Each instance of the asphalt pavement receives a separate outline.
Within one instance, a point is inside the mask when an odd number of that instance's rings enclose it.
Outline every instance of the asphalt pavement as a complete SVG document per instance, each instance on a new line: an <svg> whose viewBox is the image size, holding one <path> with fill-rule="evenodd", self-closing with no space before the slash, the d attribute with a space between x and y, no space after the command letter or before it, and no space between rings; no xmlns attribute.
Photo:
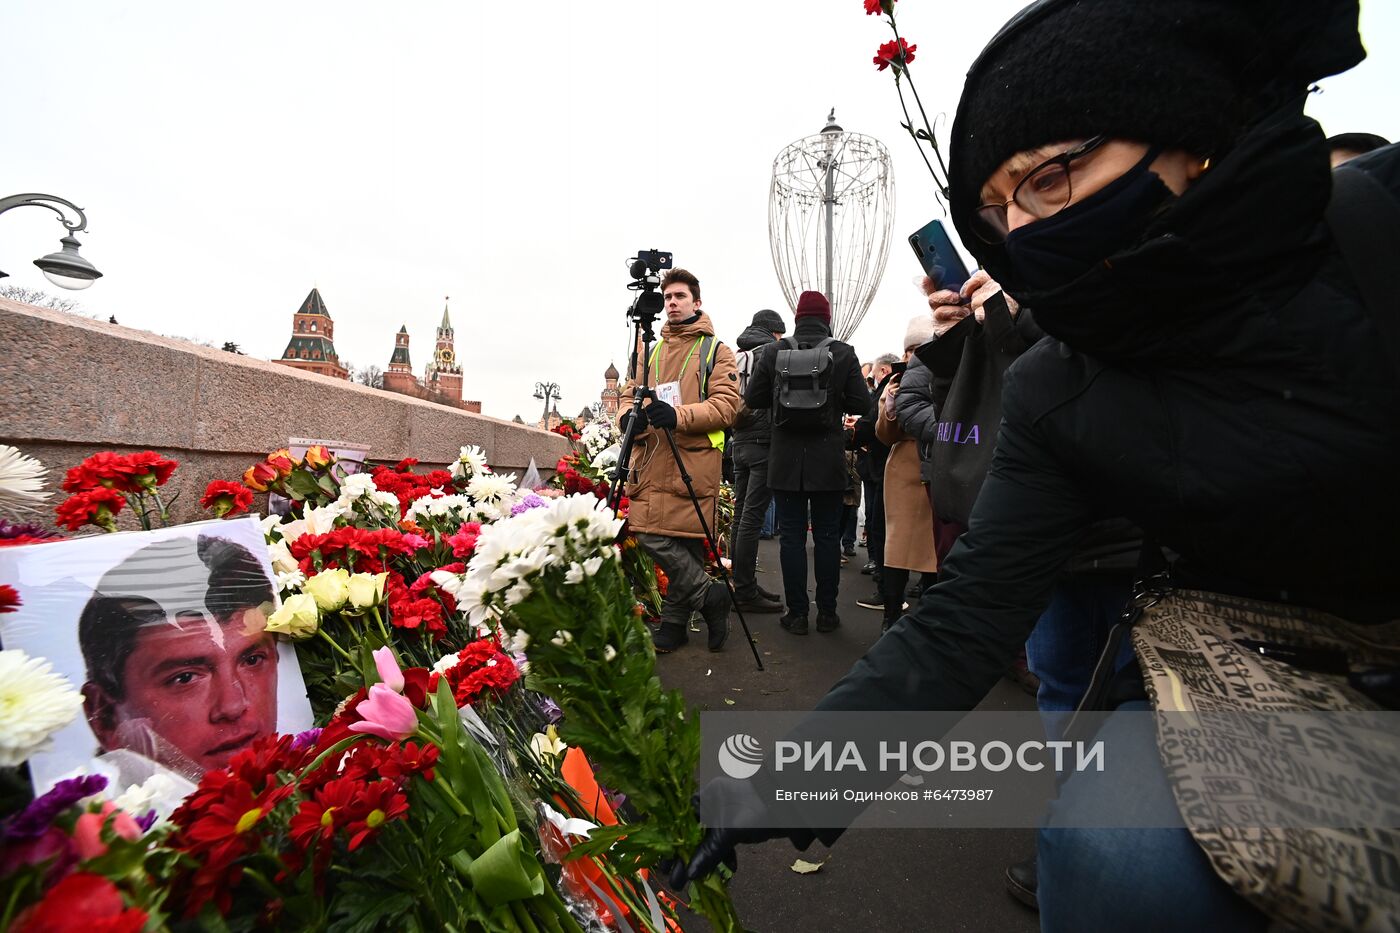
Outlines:
<svg viewBox="0 0 1400 933"><path fill-rule="evenodd" d="M744 924L752 931L995 931L999 933L1029 933L1038 929L1037 915L1015 901L1002 889L1005 866L1030 856L1034 845L1033 830L853 829L828 850L819 843L800 853L786 839L740 848L738 872L731 883L732 896ZM758 671L735 614L730 613L731 633L723 652L707 652L704 631L692 632L688 646L658 659L658 672L665 687L680 689L690 705L701 710L808 710L880 636L881 613L856 606L856 600L873 592L870 577L859 574L867 553L860 547L843 571L838 606L842 625L836 632L793 636L778 627L779 615L746 615L766 670ZM1008 681L1002 681L978 708L997 710L1033 710L1034 699ZM759 548L760 584L772 592L782 592L776 541L764 541ZM802 875L791 869L796 858L823 864L819 871ZM687 933L704 929L703 922L686 921Z"/></svg>

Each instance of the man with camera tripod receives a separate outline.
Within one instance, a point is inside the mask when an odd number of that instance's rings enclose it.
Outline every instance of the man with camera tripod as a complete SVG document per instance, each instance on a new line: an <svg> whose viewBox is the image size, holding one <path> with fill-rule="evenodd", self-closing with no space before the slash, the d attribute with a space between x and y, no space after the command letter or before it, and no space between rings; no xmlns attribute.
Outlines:
<svg viewBox="0 0 1400 933"><path fill-rule="evenodd" d="M637 417L646 420L632 450L626 491L630 498L628 525L667 576L669 583L653 643L658 653L672 652L688 642L688 622L693 611L701 611L708 629L707 645L711 651L721 650L728 633L729 595L726 586L711 579L705 572L704 530L665 433L671 429L708 528L715 529L721 475L725 429L732 425L740 403L735 358L730 348L717 341L711 319L701 311L700 286L695 276L683 269L672 269L661 280L667 320L648 358L650 387L636 385L644 369L640 361L622 391L620 426L625 434L631 421L633 395L645 389L650 398Z"/></svg>

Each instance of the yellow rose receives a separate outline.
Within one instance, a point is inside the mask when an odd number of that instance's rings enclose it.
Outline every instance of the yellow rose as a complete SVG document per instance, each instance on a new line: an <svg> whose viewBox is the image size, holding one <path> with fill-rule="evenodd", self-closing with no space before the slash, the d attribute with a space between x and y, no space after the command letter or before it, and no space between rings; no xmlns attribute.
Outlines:
<svg viewBox="0 0 1400 933"><path fill-rule="evenodd" d="M383 601L385 582L387 578L387 573L372 574L368 573L357 573L349 577L348 588L348 598L352 606L358 609L364 609L379 605Z"/></svg>
<svg viewBox="0 0 1400 933"><path fill-rule="evenodd" d="M344 605L348 597L350 575L347 570L338 568L321 572L310 578L302 588L304 593L310 595L321 610L326 612L338 610Z"/></svg>
<svg viewBox="0 0 1400 933"><path fill-rule="evenodd" d="M315 634L319 624L319 612L316 600L311 596L303 593L293 595L287 598L282 605L267 621L264 631L289 635L294 638L304 638Z"/></svg>

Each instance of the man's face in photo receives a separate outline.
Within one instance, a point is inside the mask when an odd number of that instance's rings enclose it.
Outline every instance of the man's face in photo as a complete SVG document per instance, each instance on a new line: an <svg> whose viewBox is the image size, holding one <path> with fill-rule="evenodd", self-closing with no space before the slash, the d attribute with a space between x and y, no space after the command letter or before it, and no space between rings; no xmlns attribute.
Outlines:
<svg viewBox="0 0 1400 933"><path fill-rule="evenodd" d="M104 750L127 747L182 773L222 768L252 742L277 730L277 646L274 636L264 631L265 617L257 608L241 611L221 622L200 614L183 615L169 624L143 625L121 672L122 696L115 699L91 682L86 688L89 721Z"/></svg>
<svg viewBox="0 0 1400 933"><path fill-rule="evenodd" d="M677 323L684 321L695 315L700 309L700 302L692 297L690 288L686 283L678 282L667 287L663 294L668 322Z"/></svg>

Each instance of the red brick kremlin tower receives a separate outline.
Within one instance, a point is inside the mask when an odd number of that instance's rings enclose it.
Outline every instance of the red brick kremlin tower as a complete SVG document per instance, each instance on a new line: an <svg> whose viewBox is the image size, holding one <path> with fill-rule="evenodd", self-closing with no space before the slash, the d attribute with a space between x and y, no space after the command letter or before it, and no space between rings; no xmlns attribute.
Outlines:
<svg viewBox="0 0 1400 933"><path fill-rule="evenodd" d="M405 324L395 336L395 346L386 370L383 375L382 387L386 390L412 395L418 384L416 379L413 375L409 350L409 334Z"/></svg>
<svg viewBox="0 0 1400 933"><path fill-rule="evenodd" d="M313 288L294 317L292 336L282 358L275 362L303 370L342 379L349 379L349 373L340 363L333 342L334 325L317 288Z"/></svg>
<svg viewBox="0 0 1400 933"><path fill-rule="evenodd" d="M462 370L457 361L455 350L454 334L447 307L445 302L442 320L436 331L436 343L433 355L426 368L424 382L427 389L431 392L451 400L454 405L462 400L462 387L463 383Z"/></svg>

